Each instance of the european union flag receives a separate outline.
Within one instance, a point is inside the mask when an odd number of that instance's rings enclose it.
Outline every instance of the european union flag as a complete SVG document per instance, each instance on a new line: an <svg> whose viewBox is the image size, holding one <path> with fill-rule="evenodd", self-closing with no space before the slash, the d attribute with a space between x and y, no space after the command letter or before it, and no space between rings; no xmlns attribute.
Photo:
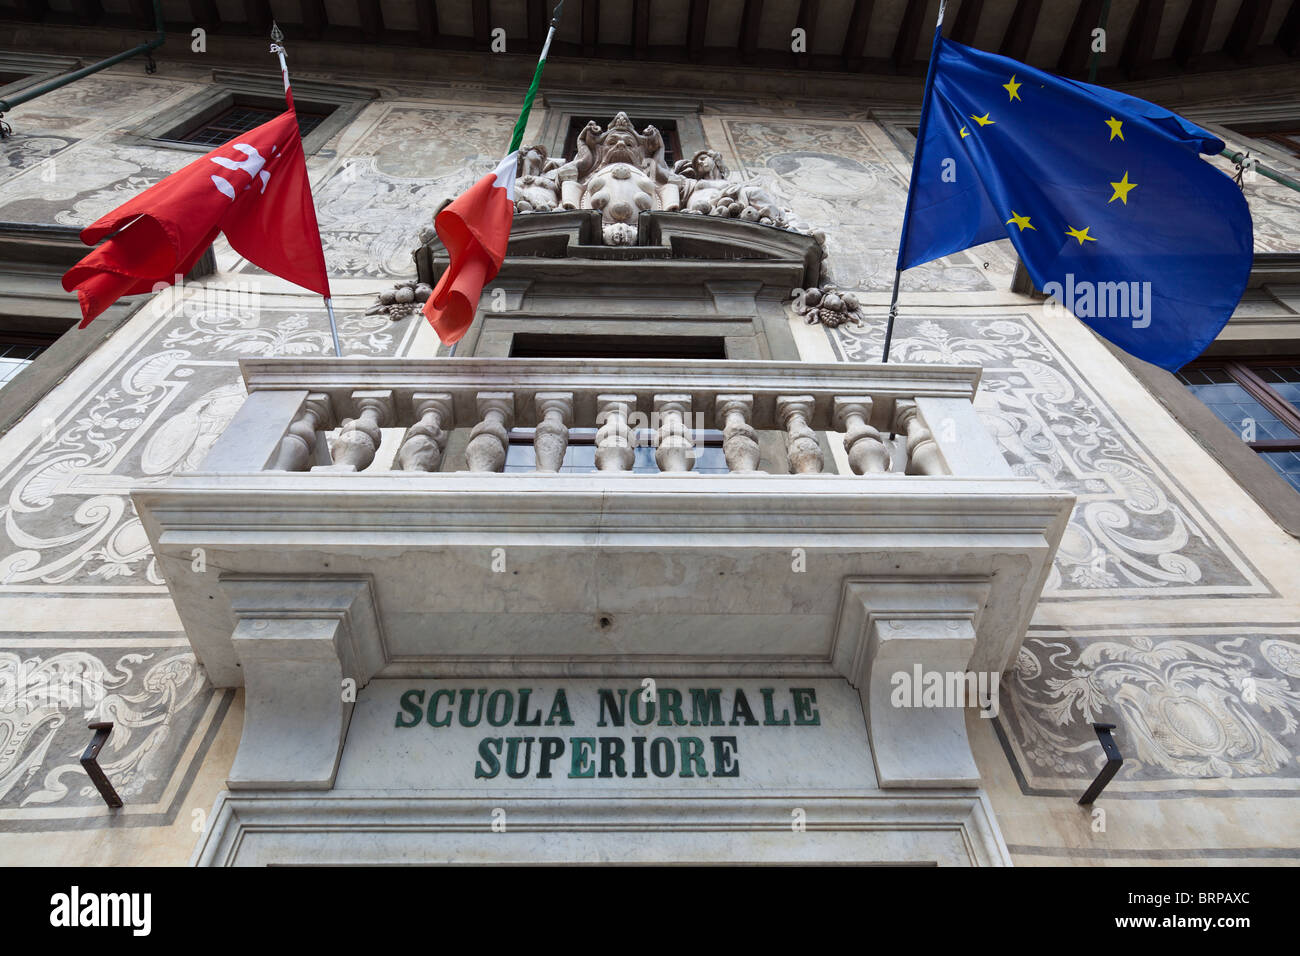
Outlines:
<svg viewBox="0 0 1300 956"><path fill-rule="evenodd" d="M1246 201L1233 179L1198 156L1219 153L1225 144L1205 130L1158 106L1111 90L1054 76L1008 58L983 52L938 37L918 144L899 258L901 270L989 241L1009 237L1038 288L1053 296L1090 327L1131 354L1172 371L1199 355L1227 323L1245 288L1252 263L1253 229Z"/></svg>

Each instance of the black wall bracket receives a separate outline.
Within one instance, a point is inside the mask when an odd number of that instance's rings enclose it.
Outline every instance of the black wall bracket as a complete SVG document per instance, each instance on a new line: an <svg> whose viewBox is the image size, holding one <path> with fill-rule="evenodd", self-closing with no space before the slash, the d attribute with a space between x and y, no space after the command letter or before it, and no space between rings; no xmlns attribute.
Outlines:
<svg viewBox="0 0 1300 956"><path fill-rule="evenodd" d="M1123 764L1123 757L1112 737L1112 731L1116 728L1116 724L1104 723L1092 723L1107 759L1106 763L1090 786L1078 801L1078 805L1087 806L1093 803Z"/></svg>
<svg viewBox="0 0 1300 956"><path fill-rule="evenodd" d="M114 726L113 722L91 722L87 728L95 731L95 735L80 759L81 763L107 805L111 808L122 808L123 802L97 761L98 755L107 741Z"/></svg>

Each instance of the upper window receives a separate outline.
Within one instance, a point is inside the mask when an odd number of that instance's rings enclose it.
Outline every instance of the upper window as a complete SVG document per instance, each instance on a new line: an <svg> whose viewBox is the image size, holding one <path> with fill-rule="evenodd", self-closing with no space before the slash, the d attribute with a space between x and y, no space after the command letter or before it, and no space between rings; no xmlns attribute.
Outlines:
<svg viewBox="0 0 1300 956"><path fill-rule="evenodd" d="M246 132L274 119L283 111L254 106L236 105L226 109L217 115L202 122L189 131L172 137L178 141L205 146L218 146L234 138L241 133ZM325 119L329 112L305 112L299 108L297 116L300 133L304 138Z"/></svg>
<svg viewBox="0 0 1300 956"><path fill-rule="evenodd" d="M24 72L17 72L0 70L0 88L27 78L32 74Z"/></svg>
<svg viewBox="0 0 1300 956"><path fill-rule="evenodd" d="M1300 357L1272 357L1253 360L1199 360L1185 367L1176 375L1201 402L1234 431L1296 490L1300 492Z"/></svg>
<svg viewBox="0 0 1300 956"><path fill-rule="evenodd" d="M1293 156L1300 158L1300 127L1292 121L1279 125L1267 123L1246 123L1238 124L1228 127L1234 131L1279 148Z"/></svg>
<svg viewBox="0 0 1300 956"><path fill-rule="evenodd" d="M56 337L32 334L0 332L0 387L4 386L28 366L54 341Z"/></svg>
<svg viewBox="0 0 1300 956"><path fill-rule="evenodd" d="M675 119L645 119L630 117L633 126L638 132L649 126L654 126L661 135L665 146L664 161L667 166L672 167L676 161L683 157ZM610 121L611 116L576 115L571 117L563 148L562 156L569 160L576 156L578 136L589 122L596 122L603 130Z"/></svg>

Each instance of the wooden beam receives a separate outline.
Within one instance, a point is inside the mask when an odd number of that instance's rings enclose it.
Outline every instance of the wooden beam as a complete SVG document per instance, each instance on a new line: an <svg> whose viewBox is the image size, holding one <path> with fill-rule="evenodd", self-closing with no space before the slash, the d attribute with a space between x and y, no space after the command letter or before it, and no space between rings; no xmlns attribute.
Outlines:
<svg viewBox="0 0 1300 956"><path fill-rule="evenodd" d="M369 40L375 40L383 30L383 21L380 0L357 0L357 7L361 35Z"/></svg>
<svg viewBox="0 0 1300 956"><path fill-rule="evenodd" d="M594 56L599 34L599 0L582 0L581 21L581 31L582 55L587 56Z"/></svg>
<svg viewBox="0 0 1300 956"><path fill-rule="evenodd" d="M757 52L760 23L763 11L763 0L745 0L745 4L742 14L738 46L741 56L742 62L748 64L753 62Z"/></svg>
<svg viewBox="0 0 1300 956"><path fill-rule="evenodd" d="M1014 9L999 50L1002 55L1021 61L1025 61L1037 21L1041 12L1042 0L1019 0Z"/></svg>
<svg viewBox="0 0 1300 956"><path fill-rule="evenodd" d="M27 20L39 21L43 19L48 9L48 5L46 0L17 0L17 8L20 18Z"/></svg>
<svg viewBox="0 0 1300 956"><path fill-rule="evenodd" d="M689 11L687 22L686 44L689 59L694 62L699 59L704 47L709 11L709 0L690 0Z"/></svg>
<svg viewBox="0 0 1300 956"><path fill-rule="evenodd" d="M426 45L435 43L439 35L438 13L436 0L415 0L417 19L417 34L421 43Z"/></svg>
<svg viewBox="0 0 1300 956"><path fill-rule="evenodd" d="M810 56L815 35L817 21L820 8L819 0L801 0L795 26L803 28L805 32L805 52L797 56L797 61L801 67L807 68L810 63Z"/></svg>
<svg viewBox="0 0 1300 956"><path fill-rule="evenodd" d="M152 0L131 0L130 6L133 15L140 29L153 29L155 22ZM41 7L45 7L45 0L28 0L32 3L39 3Z"/></svg>
<svg viewBox="0 0 1300 956"><path fill-rule="evenodd" d="M853 70L860 68L868 36L873 4L872 0L855 0L841 53L842 60L846 69Z"/></svg>
<svg viewBox="0 0 1300 956"><path fill-rule="evenodd" d="M269 35L272 19L270 0L243 0L245 19L251 32L256 36Z"/></svg>
<svg viewBox="0 0 1300 956"><path fill-rule="evenodd" d="M1077 77L1084 73L1092 53L1092 32L1098 27L1104 0L1080 0L1070 29L1057 61L1057 72L1063 75Z"/></svg>
<svg viewBox="0 0 1300 956"><path fill-rule="evenodd" d="M72 6L76 20L79 24L90 25L96 23L103 12L101 3L97 0L74 0Z"/></svg>
<svg viewBox="0 0 1300 956"><path fill-rule="evenodd" d="M648 45L649 24L650 16L650 0L633 0L632 35L632 45L636 56L643 56Z"/></svg>
<svg viewBox="0 0 1300 956"><path fill-rule="evenodd" d="M489 0L472 0L472 16L474 44L476 49L484 51L490 49L491 35Z"/></svg>
<svg viewBox="0 0 1300 956"><path fill-rule="evenodd" d="M1216 0L1191 0L1183 21L1174 49L1173 58L1184 69L1192 69L1205 50L1216 6Z"/></svg>
<svg viewBox="0 0 1300 956"><path fill-rule="evenodd" d="M971 45L974 41L983 7L983 0L961 0L951 31L949 38L960 43Z"/></svg>
<svg viewBox="0 0 1300 956"><path fill-rule="evenodd" d="M1271 6L1271 0L1243 0L1224 45L1224 50L1243 62L1253 59L1263 32Z"/></svg>
<svg viewBox="0 0 1300 956"><path fill-rule="evenodd" d="M1164 8L1164 0L1139 0L1130 23L1121 56L1120 65L1126 75L1131 79L1143 78L1149 69L1153 56Z"/></svg>
<svg viewBox="0 0 1300 956"><path fill-rule="evenodd" d="M915 62L917 49L926 17L928 3L924 0L908 0L896 39L892 57L892 64L896 70L906 70Z"/></svg>
<svg viewBox="0 0 1300 956"><path fill-rule="evenodd" d="M1287 56L1294 57L1300 54L1300 0L1293 0L1292 4L1287 15L1279 29L1276 42Z"/></svg>
<svg viewBox="0 0 1300 956"><path fill-rule="evenodd" d="M526 8L527 30L527 40L529 49L540 52L549 24L545 0L527 0Z"/></svg>
<svg viewBox="0 0 1300 956"><path fill-rule="evenodd" d="M301 0L301 18L306 39L315 40L321 39L328 24L328 18L323 0ZM211 4L215 16L216 10L215 0L191 0L192 4L196 5L201 2Z"/></svg>

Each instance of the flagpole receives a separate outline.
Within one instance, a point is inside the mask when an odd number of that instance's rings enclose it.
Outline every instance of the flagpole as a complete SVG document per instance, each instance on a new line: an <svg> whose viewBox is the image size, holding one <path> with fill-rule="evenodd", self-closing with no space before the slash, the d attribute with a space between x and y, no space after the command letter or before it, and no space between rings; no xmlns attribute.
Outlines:
<svg viewBox="0 0 1300 956"><path fill-rule="evenodd" d="M513 130L509 148L506 157L520 149L525 128L538 88L550 46L557 29L563 6L563 0L559 0L554 9L547 34L529 87L526 94L522 110Z"/></svg>
<svg viewBox="0 0 1300 956"><path fill-rule="evenodd" d="M277 54L282 74L286 102L289 109L296 112L287 68L286 53L283 43L284 36L277 23L273 20L271 35L272 42L269 51ZM341 357L341 350L336 320L331 297L327 295L323 297L329 320L332 340L336 357ZM323 240L321 240L323 256Z"/></svg>
<svg viewBox="0 0 1300 956"><path fill-rule="evenodd" d="M931 104L935 70L939 53L939 45L946 4L946 0L940 0L939 8L932 49L927 71L917 138L899 246L899 250L887 322L882 362L888 363L893 330L898 309L898 301L904 253L905 255L913 192L912 185L916 181L921 165L921 157L926 129L926 119Z"/></svg>

